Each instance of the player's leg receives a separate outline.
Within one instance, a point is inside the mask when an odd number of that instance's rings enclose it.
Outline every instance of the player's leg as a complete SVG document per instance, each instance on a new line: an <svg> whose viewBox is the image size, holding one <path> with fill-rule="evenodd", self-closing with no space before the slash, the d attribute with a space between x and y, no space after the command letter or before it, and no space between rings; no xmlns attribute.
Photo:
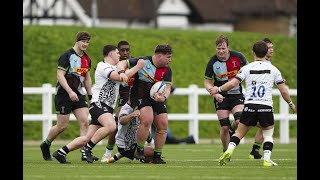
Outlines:
<svg viewBox="0 0 320 180"><path fill-rule="evenodd" d="M144 146L149 134L151 125L153 121L154 116L152 107L150 106L145 106L140 109L140 124L136 134L137 138L137 153L136 158L140 160L144 161L145 157L144 156Z"/></svg>
<svg viewBox="0 0 320 180"><path fill-rule="evenodd" d="M67 154L70 152L85 146L87 144L94 134L101 126L93 125L89 125L89 127L86 135L78 137L73 140L65 146L57 150L53 153L53 157L57 159L60 163L64 164L69 163L66 159ZM84 158L87 158L86 152L84 150L83 154Z"/></svg>
<svg viewBox="0 0 320 180"><path fill-rule="evenodd" d="M165 164L166 162L161 158L163 146L164 146L166 140L168 124L168 114L166 113L160 113L162 114L158 114L155 116L154 123L157 129L156 128L155 141L155 145L153 159L152 163L159 164Z"/></svg>
<svg viewBox="0 0 320 180"><path fill-rule="evenodd" d="M223 153L227 149L229 141L230 141L229 129L230 125L229 114L229 110L225 110L221 109L216 111L220 125L220 137L223 149Z"/></svg>
<svg viewBox="0 0 320 180"><path fill-rule="evenodd" d="M62 95L58 95L60 96L55 96L55 106L57 114L57 118L56 125L52 126L49 131L48 135L45 141L42 142L40 146L44 161L45 160L52 160L52 158L50 152L50 148L51 144L57 136L65 130L68 125L71 111L71 107L72 103L71 100L66 99L70 98Z"/></svg>
<svg viewBox="0 0 320 180"><path fill-rule="evenodd" d="M115 144L115 138L117 131L117 127L116 130L109 135L108 138L108 143L107 143L105 152L102 157L101 161L102 163L106 162L106 160L111 158L112 156L112 152L114 148ZM118 124L118 117L120 110L122 106L119 105L116 110L116 114L114 118L116 123L116 128Z"/></svg>
<svg viewBox="0 0 320 180"><path fill-rule="evenodd" d="M233 136L231 138L227 149L224 153L219 159L219 165L221 165L221 166L226 164L226 162L228 162L232 155L234 150L240 142L241 140L247 133L250 129L250 126L247 126L243 124L240 122L238 126L237 130Z"/></svg>
<svg viewBox="0 0 320 180"><path fill-rule="evenodd" d="M252 149L249 155L249 158L252 159L261 159L262 157L262 156L259 152L260 149L263 143L263 135L262 130L263 129L259 128L256 133L255 137L255 141L252 147Z"/></svg>

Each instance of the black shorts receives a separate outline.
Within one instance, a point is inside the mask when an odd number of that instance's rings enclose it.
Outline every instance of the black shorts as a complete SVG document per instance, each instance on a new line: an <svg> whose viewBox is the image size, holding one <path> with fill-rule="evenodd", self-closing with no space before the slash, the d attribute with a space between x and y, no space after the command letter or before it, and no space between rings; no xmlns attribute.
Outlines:
<svg viewBox="0 0 320 180"><path fill-rule="evenodd" d="M247 126L256 126L258 121L260 125L262 126L260 127L267 127L273 125L274 125L274 118L273 109L271 106L256 104L245 104L244 109L241 115L240 120L241 123Z"/></svg>
<svg viewBox="0 0 320 180"><path fill-rule="evenodd" d="M244 104L244 98L243 94L230 94L228 95L222 95L225 97L224 100L220 103L217 102L215 98L214 97L214 102L216 110L216 111L219 110L227 110L231 111L234 107L240 104Z"/></svg>
<svg viewBox="0 0 320 180"><path fill-rule="evenodd" d="M132 107L138 107L138 109L140 109L146 106L151 106L155 115L157 115L163 113L168 113L167 108L165 104L165 102L157 102L155 101L149 96L145 98L140 99L131 96L130 98L132 103Z"/></svg>
<svg viewBox="0 0 320 180"><path fill-rule="evenodd" d="M87 103L85 95L77 94L79 99L79 101L72 101L67 93L60 93L62 94L57 94L55 97L55 103L56 113L59 114L66 115L72 113L70 112L76 109L85 107L88 108L88 103Z"/></svg>
<svg viewBox="0 0 320 180"><path fill-rule="evenodd" d="M89 108L89 112L91 116L91 120L90 124L97 125L103 126L99 123L98 118L99 116L103 114L108 113L113 114L114 109L110 107L104 103L96 102L92 103L91 103Z"/></svg>
<svg viewBox="0 0 320 180"><path fill-rule="evenodd" d="M134 155L137 147L137 144L135 143L129 148L131 149L126 149L118 147L118 152L123 156L128 158L132 160L134 159Z"/></svg>

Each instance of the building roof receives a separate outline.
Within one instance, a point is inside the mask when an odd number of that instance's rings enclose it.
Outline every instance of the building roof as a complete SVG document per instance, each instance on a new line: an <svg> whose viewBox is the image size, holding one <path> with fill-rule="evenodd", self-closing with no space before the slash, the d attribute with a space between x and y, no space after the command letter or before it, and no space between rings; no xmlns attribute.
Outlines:
<svg viewBox="0 0 320 180"><path fill-rule="evenodd" d="M188 17L191 22L205 23L208 22L232 22L243 16L262 16L285 15L297 15L297 0L182 0L188 5L191 10L191 14ZM98 18L124 19L128 20L149 21L155 18L156 14L156 11L163 0L97 0L98 12ZM91 5L92 1L84 0L77 0L85 10L86 14L91 15Z"/></svg>

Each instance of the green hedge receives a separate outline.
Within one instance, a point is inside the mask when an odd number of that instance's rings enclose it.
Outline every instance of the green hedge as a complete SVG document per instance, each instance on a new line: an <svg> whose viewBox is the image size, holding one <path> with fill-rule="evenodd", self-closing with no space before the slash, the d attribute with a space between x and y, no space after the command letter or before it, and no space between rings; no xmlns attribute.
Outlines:
<svg viewBox="0 0 320 180"><path fill-rule="evenodd" d="M130 29L100 28L91 28L75 26L23 26L23 87L39 87L45 83L49 83L55 86L56 80L56 69L59 56L66 50L74 45L75 41L75 34L79 31L85 30L90 32L92 36L89 47L87 51L92 60L92 66L95 67L98 62L102 60L102 49L104 45L109 44L117 45L120 40L127 40L131 46L131 55L135 56L152 55L154 49L157 44L168 43L173 47L173 56L171 66L173 73L173 80L176 86L180 88L185 88L194 83L203 88L204 73L208 60L215 54L215 38L222 33L228 36L231 49L242 52L250 63L253 61L252 52L252 47L253 43L265 37L271 38L274 45L274 56L272 60L273 64L279 68L289 87L294 89L297 88L297 39L284 36L243 32L226 33L209 31L180 30ZM41 96L37 95L24 95L23 100L23 113L28 114L34 114L41 113ZM24 139L41 139L42 131L42 122L23 122L23 131ZM200 121L199 131L201 138L219 137L219 126L218 122L206 121ZM187 103L187 96L171 96L168 101L168 105L171 113L186 113L188 108ZM188 133L188 126L187 121L170 121L170 127L173 134L178 137L185 137ZM214 113L215 111L213 106L212 99L207 96L199 96L199 109L200 113ZM78 127L75 121L70 123L69 129L58 137L62 139L69 138L73 138L79 134ZM290 122L290 136L296 137L296 122ZM278 98L274 98L276 105L278 102ZM278 128L276 128L274 133L278 134ZM94 77L93 70L90 77ZM277 104L274 111L278 111ZM252 136L253 132L247 136ZM296 98L292 99L296 102Z"/></svg>

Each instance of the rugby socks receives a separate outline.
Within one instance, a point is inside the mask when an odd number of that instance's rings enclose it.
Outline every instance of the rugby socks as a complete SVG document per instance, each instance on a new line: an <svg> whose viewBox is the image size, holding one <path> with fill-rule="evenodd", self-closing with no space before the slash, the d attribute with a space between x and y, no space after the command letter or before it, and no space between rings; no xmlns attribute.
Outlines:
<svg viewBox="0 0 320 180"><path fill-rule="evenodd" d="M107 144L106 149L106 153L107 153L111 154L114 148L114 144Z"/></svg>
<svg viewBox="0 0 320 180"><path fill-rule="evenodd" d="M53 141L49 141L47 138L44 142L49 146L51 146L51 142Z"/></svg>
<svg viewBox="0 0 320 180"><path fill-rule="evenodd" d="M58 152L65 156L70 152L68 148L66 147L68 146L63 146L62 148L58 150Z"/></svg>
<svg viewBox="0 0 320 180"><path fill-rule="evenodd" d="M162 153L162 149L160 148L155 148L154 151L154 158L159 157L160 158Z"/></svg>
<svg viewBox="0 0 320 180"><path fill-rule="evenodd" d="M252 147L252 151L250 152L254 153L255 151L259 151L262 145L262 143L256 142L255 141Z"/></svg>
<svg viewBox="0 0 320 180"><path fill-rule="evenodd" d="M95 144L90 140L86 145L86 147L92 151L92 150L95 146L97 144Z"/></svg>
<svg viewBox="0 0 320 180"><path fill-rule="evenodd" d="M144 152L144 145L146 144L142 143L138 143L137 146L137 152ZM143 154L142 153L142 155L143 155Z"/></svg>

